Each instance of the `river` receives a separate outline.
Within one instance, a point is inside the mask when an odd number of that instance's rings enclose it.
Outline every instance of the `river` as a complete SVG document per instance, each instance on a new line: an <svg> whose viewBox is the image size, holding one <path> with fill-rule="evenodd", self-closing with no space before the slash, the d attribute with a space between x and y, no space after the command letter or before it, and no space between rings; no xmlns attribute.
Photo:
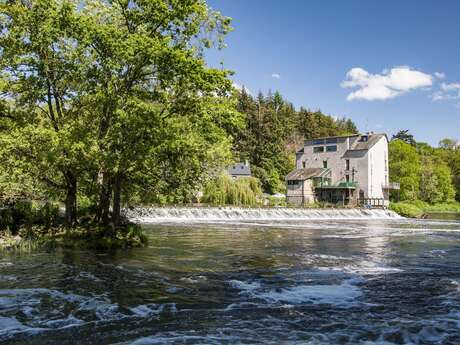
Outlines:
<svg viewBox="0 0 460 345"><path fill-rule="evenodd" d="M253 219L249 222L239 218L203 222L198 219L161 220L145 225L150 242L147 248L109 252L63 250L0 254L0 344L133 344L138 345L163 344L460 344L460 220L409 220L390 217L358 217L338 216L333 219L284 219L275 220Z"/></svg>

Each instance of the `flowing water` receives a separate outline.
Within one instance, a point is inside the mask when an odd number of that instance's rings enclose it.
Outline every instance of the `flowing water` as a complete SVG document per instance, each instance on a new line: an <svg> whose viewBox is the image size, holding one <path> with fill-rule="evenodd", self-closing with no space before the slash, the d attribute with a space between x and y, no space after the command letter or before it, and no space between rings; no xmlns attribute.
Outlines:
<svg viewBox="0 0 460 345"><path fill-rule="evenodd" d="M163 210L132 211L131 216L151 223L145 225L150 242L147 248L110 252L66 250L0 254L0 343L9 344L270 344L460 344L460 222L456 220L406 220L382 211L371 211L339 214L335 213L312 216L295 214L291 219L284 210L277 215L242 217L242 210L220 210L208 218L196 210L171 210L177 213L166 215Z"/></svg>

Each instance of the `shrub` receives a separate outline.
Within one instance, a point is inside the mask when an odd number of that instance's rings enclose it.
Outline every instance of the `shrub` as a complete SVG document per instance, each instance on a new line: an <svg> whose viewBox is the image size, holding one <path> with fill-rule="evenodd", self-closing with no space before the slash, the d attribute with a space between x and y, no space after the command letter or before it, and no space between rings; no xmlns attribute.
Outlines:
<svg viewBox="0 0 460 345"><path fill-rule="evenodd" d="M398 202L400 203L391 203L390 205L390 209L402 216L412 218L418 218L422 216L423 214L423 210L414 205L410 203L402 202Z"/></svg>

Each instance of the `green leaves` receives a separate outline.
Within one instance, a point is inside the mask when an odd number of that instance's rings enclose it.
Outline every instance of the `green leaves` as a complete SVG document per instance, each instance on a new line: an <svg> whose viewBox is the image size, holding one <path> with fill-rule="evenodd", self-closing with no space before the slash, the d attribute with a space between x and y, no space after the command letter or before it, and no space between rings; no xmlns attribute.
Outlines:
<svg viewBox="0 0 460 345"><path fill-rule="evenodd" d="M10 2L0 5L0 89L11 102L12 111L3 102L0 109L6 115L0 119L1 160L10 167L10 174L2 176L3 186L27 179L31 181L30 193L37 186L47 195L53 195L71 205L75 204L75 187L87 199L95 201L108 212L107 198L120 199L114 195L122 192L127 200L149 201L164 199L182 202L190 200L196 190L217 170L230 160L231 139L227 131L242 124L228 94L232 83L226 78L230 72L208 68L202 57L203 48L223 44L222 38L230 29L230 20L213 11L201 0L140 0L130 1L31 0Z"/></svg>

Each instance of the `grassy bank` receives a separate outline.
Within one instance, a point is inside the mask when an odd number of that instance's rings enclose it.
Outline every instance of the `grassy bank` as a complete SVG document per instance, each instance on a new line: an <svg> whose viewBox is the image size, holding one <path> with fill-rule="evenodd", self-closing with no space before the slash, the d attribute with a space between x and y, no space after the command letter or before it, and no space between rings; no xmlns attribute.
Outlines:
<svg viewBox="0 0 460 345"><path fill-rule="evenodd" d="M403 216L413 218L418 218L423 217L424 214L429 213L460 213L460 202L455 201L442 203L432 204L427 203L422 201L402 201L404 202L392 203L390 205L390 209Z"/></svg>
<svg viewBox="0 0 460 345"><path fill-rule="evenodd" d="M0 248L13 249L60 246L65 247L109 249L117 248L138 247L146 244L147 239L139 225L132 223L125 219L116 228L110 225L104 226L93 222L94 217L86 210L80 210L81 216L78 223L72 226L65 226L57 204L49 203L41 203L29 201L20 201L0 209Z"/></svg>
<svg viewBox="0 0 460 345"><path fill-rule="evenodd" d="M52 247L77 248L104 249L111 249L137 247L143 246L147 243L147 239L141 227L135 224L127 224L124 226L120 227L115 230L87 225L77 225L73 227L45 227L35 225L29 228L23 228L16 234L6 231L0 232L0 248L7 249L11 249L38 248L43 247L47 248Z"/></svg>

